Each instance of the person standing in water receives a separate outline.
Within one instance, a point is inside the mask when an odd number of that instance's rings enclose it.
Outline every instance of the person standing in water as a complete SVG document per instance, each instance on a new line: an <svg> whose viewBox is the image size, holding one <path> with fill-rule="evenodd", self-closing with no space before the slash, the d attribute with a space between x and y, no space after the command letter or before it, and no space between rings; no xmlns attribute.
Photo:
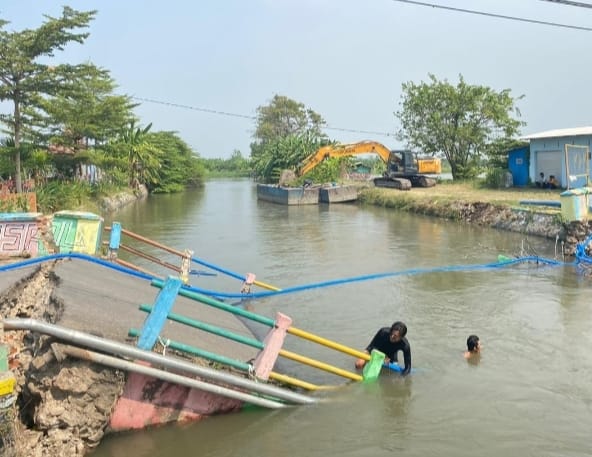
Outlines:
<svg viewBox="0 0 592 457"><path fill-rule="evenodd" d="M480 340L478 336L473 334L468 337L466 342L467 346L467 351L464 352L464 358L469 359L479 357L481 352L481 345Z"/></svg>

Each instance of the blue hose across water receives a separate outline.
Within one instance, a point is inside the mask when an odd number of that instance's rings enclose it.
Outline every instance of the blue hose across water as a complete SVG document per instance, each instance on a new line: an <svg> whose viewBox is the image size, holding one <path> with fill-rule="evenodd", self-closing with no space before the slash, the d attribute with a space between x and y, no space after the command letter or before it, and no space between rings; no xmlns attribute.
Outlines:
<svg viewBox="0 0 592 457"><path fill-rule="evenodd" d="M545 265L558 266L572 265L573 261L568 263L536 256L529 256L508 260L508 261L474 265L456 265L440 267L419 269L412 269L393 272L379 273L333 280L286 288L278 291L267 291L250 293L247 295L239 293L229 293L200 288L192 286L187 286L187 288L195 292L210 296L215 296L223 298L246 298L250 299L267 297L271 296L288 294L308 290L329 287L349 283L380 279L388 277L407 276L430 273L465 271L474 271L498 269L526 262L534 262ZM233 272L233 276L244 280L244 278Z"/></svg>
<svg viewBox="0 0 592 457"><path fill-rule="evenodd" d="M399 271L371 274L332 280L286 288L276 291L268 291L249 293L231 293L206 289L187 285L183 287L194 292L208 296L223 299L233 298L238 299L253 299L295 293L309 290L336 286L349 283L376 280L389 277L408 276L431 273L449 272L494 270L528 262L533 262L540 265L559 266L573 266L581 263L592 264L592 258L585 254L585 248L592 240L592 235L576 247L576 260L572 262L564 262L536 256L528 256L485 264L469 265L453 265L431 268L411 269ZM63 253L44 256L6 265L0 266L0 272L12 270L59 259L79 259L100 265L128 275L149 281L152 281L155 277L114 263L110 261L79 253ZM244 276L193 257L192 261L219 272L243 281L247 278Z"/></svg>

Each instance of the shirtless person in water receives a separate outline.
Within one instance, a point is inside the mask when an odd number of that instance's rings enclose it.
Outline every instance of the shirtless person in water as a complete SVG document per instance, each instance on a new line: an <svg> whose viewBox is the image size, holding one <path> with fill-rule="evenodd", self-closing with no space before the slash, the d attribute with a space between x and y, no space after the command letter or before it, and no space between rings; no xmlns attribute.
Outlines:
<svg viewBox="0 0 592 457"><path fill-rule="evenodd" d="M464 352L464 358L469 359L475 357L480 356L481 344L478 335L470 335L467 339L467 351Z"/></svg>

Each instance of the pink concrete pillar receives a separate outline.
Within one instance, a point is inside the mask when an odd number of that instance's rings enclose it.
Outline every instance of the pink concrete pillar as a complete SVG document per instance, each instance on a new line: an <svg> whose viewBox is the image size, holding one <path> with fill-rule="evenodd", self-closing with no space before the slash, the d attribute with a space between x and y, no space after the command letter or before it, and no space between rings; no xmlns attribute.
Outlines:
<svg viewBox="0 0 592 457"><path fill-rule="evenodd" d="M254 364L255 374L257 378L267 380L274 366L280 351L282 348L288 327L290 327L292 323L292 319L290 317L278 312L276 316L275 325L266 336L263 349L256 358Z"/></svg>

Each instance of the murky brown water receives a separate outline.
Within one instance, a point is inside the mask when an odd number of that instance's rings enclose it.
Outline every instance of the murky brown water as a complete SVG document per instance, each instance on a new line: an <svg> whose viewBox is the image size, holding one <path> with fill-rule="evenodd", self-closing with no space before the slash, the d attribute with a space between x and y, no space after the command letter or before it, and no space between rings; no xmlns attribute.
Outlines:
<svg viewBox="0 0 592 457"><path fill-rule="evenodd" d="M415 373L404 379L391 374L370 385L352 384L325 395L320 404L281 411L254 411L211 418L188 426L173 426L108 438L93 455L99 456L161 456L186 455L259 457L264 456L447 456L592 456L590 432L592 424L592 332L591 279L580 277L573 267L543 267L523 265L499 270L420 273L322 287L253 301L251 310L273 317L278 310L292 317L296 326L359 349L365 346L377 328L399 319L408 323ZM179 249L192 248L198 258L240 274L257 273L257 279L282 288L379 273L495 262L499 253L516 254L523 250L553 258L555 248L551 242L515 234L353 205L287 207L258 202L252 182L246 180L209 182L204 190L181 195L153 197L115 215L125 228ZM288 338L291 349L348 369L353 360L341 354L326 354L321 348ZM241 282L221 276L192 277L192 284L209 289L238 292ZM485 348L479 364L470 364L461 356L469 333L478 333ZM294 373L317 383L336 383L332 375L304 370Z"/></svg>

